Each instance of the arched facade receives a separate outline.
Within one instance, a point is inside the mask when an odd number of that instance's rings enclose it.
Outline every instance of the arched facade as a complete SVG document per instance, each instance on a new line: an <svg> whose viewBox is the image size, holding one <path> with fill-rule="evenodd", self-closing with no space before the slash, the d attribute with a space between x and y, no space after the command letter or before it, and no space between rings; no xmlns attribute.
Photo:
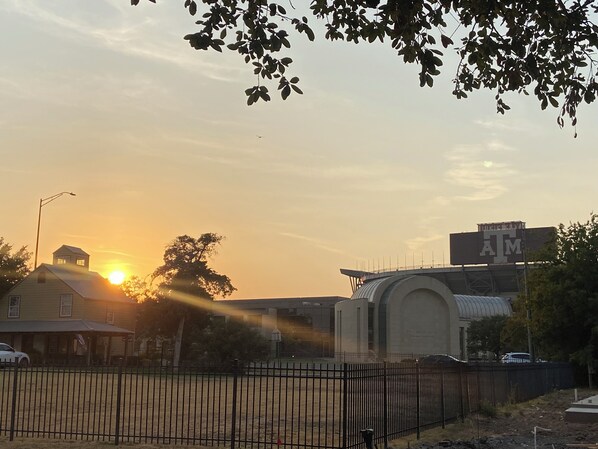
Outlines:
<svg viewBox="0 0 598 449"><path fill-rule="evenodd" d="M411 358L424 354L450 354L460 358L466 358L465 344L467 327L470 321L485 316L510 315L510 304L505 298L495 297L470 297L462 295L455 296L445 284L431 277L415 275L397 275L368 282L358 289L349 300L341 301L335 305L336 353L341 357L360 360L373 359Z"/></svg>

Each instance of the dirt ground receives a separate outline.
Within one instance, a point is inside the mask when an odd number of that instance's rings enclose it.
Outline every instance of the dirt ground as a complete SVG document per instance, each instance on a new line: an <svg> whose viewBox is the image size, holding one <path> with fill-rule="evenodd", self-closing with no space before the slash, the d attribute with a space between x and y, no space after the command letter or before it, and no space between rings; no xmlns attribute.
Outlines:
<svg viewBox="0 0 598 449"><path fill-rule="evenodd" d="M552 393L529 402L488 409L489 414L496 412L496 417L490 417L485 414L477 414L469 417L463 422L447 425L445 429L440 428L422 432L420 440L415 439L415 434L392 442L394 448L426 449L448 447L455 449L485 449L544 448L551 449L574 448L598 448L598 424L584 424L572 423L564 421L565 411L574 400L574 390L566 390ZM578 400L598 394L598 391L578 390ZM536 426L536 444L534 444L534 430Z"/></svg>
<svg viewBox="0 0 598 449"><path fill-rule="evenodd" d="M496 411L496 417L491 417L486 414L477 414L469 417L463 422L447 425L445 429L438 428L423 432L419 441L414 434L391 442L394 449L427 449L447 447L454 449L501 449L534 448L534 427L551 430L537 429L536 447L546 449L583 448L598 448L598 424L580 424L565 422L564 413L574 399L574 390L555 392L529 402L488 409L489 415ZM0 437L0 447L10 449L104 449L114 447L114 443L74 440L27 439L19 438L12 442L5 437ZM152 444L124 444L119 447L135 449L179 449L191 447L175 445L164 446ZM578 390L578 400L598 394L598 391Z"/></svg>

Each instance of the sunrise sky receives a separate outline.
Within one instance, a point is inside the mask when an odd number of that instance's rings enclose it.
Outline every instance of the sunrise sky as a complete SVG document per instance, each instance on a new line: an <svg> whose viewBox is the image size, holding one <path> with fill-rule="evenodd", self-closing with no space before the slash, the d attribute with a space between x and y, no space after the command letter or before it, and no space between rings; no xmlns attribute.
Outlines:
<svg viewBox="0 0 598 449"><path fill-rule="evenodd" d="M433 89L419 87L416 67L405 66L390 48L380 45L351 45L295 38L289 54L295 61L292 74L299 76L304 95L246 107L244 89L255 83L251 71L236 54L194 51L182 37L196 28L180 1L143 2L132 8L127 0L64 1L54 0L3 0L0 4L0 179L1 236L9 243L34 250L39 199L64 191L73 191L77 197L64 196L43 208L39 253L39 262L51 262L51 253L63 244L81 247L91 255L91 269L106 276L115 269L144 277L160 264L165 246L178 235L214 232L227 236L212 266L229 276L237 289L233 298L327 295L350 295L349 281L339 273L339 268L372 268L411 264L449 263L449 232L474 231L478 222L524 220L530 228L587 220L598 196L596 106L581 108L577 140L571 128L558 129L555 109L541 111L534 98L511 97L511 110L505 117L496 115L492 92L474 94L467 100L456 100L451 94L451 77L456 67L450 59Z"/></svg>

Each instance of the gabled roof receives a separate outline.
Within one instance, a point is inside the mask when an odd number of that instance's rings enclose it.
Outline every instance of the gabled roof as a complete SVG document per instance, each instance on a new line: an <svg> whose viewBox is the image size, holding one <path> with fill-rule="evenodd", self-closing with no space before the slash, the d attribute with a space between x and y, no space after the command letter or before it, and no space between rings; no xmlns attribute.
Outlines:
<svg viewBox="0 0 598 449"><path fill-rule="evenodd" d="M62 245L61 247L57 249L54 253L55 254L59 252L63 249L65 249L75 254L76 254L88 256L90 255L81 249L82 248L66 245Z"/></svg>
<svg viewBox="0 0 598 449"><path fill-rule="evenodd" d="M109 281L96 272L89 271L85 268L70 264L55 265L43 264L39 266L47 269L85 299L132 303L136 302L124 295L120 287L110 284Z"/></svg>

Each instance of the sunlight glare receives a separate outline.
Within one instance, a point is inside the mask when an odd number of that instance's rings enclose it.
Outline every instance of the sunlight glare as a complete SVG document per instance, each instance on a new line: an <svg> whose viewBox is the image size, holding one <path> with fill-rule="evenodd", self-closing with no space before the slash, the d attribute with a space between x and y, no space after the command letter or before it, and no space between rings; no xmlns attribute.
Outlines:
<svg viewBox="0 0 598 449"><path fill-rule="evenodd" d="M108 279L110 283L115 285L119 285L123 283L126 277L125 273L119 270L114 270L116 271L113 271L109 274Z"/></svg>

